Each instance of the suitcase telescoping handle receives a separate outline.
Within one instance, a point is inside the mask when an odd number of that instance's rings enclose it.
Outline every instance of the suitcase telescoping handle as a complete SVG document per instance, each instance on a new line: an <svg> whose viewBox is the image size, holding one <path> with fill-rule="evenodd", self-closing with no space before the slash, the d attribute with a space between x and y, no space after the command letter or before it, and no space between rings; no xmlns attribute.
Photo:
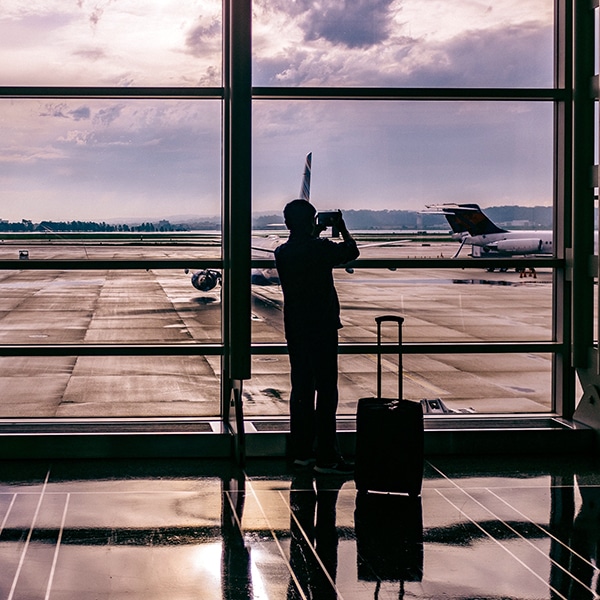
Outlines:
<svg viewBox="0 0 600 600"><path fill-rule="evenodd" d="M402 364L402 325L404 321L404 318L396 315L385 315L374 318L377 324L377 397L381 399L381 388L382 370L381 359L382 355L381 348L381 324L384 322L394 322L398 324L398 399L403 399L402 373L403 369Z"/></svg>

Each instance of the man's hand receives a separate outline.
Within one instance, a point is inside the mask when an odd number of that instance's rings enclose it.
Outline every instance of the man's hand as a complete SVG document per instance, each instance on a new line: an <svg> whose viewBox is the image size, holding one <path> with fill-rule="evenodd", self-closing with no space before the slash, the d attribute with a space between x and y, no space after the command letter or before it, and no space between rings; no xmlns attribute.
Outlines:
<svg viewBox="0 0 600 600"><path fill-rule="evenodd" d="M333 219L333 227L343 234L343 233L348 231L345 222L343 218L342 212L343 211L339 210L335 213L335 217Z"/></svg>

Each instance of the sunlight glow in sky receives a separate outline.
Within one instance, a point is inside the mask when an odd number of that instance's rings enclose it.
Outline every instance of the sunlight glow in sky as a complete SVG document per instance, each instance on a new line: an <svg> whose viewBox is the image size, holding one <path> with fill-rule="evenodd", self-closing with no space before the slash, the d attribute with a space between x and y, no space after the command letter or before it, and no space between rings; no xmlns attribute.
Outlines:
<svg viewBox="0 0 600 600"><path fill-rule="evenodd" d="M305 153L313 151L313 199L316 204L343 208L420 209L426 203L446 201L478 202L485 206L500 204L550 204L552 200L552 103L310 102L256 101L253 115L254 211L275 211L298 194ZM218 215L220 203L220 107L217 101L79 100L4 100L0 102L0 219L98 220ZM494 87L552 87L553 2L546 0L426 0L253 0L253 80L255 85ZM0 85L155 86L221 86L221 0L70 0L3 0L0 10Z"/></svg>

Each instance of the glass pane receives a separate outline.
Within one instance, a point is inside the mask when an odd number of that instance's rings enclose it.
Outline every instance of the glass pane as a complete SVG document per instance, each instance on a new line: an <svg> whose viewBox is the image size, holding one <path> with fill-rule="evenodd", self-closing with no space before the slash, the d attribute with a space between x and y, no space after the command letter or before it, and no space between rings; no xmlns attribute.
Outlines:
<svg viewBox="0 0 600 600"><path fill-rule="evenodd" d="M221 343L221 315L220 286L202 293L192 285L190 274L183 271L154 270L123 271L108 269L95 271L43 271L25 270L0 272L0 344L94 344L116 343L170 344ZM31 250L38 259L46 257L44 247Z"/></svg>
<svg viewBox="0 0 600 600"><path fill-rule="evenodd" d="M431 0L424 2L419 0L347 1L330 2L324 5L306 0L291 2L267 0L253 0L254 84L266 86L338 86L441 87L551 87L553 83L553 51L554 3L547 0L501 0L492 4L479 0L468 2Z"/></svg>
<svg viewBox="0 0 600 600"><path fill-rule="evenodd" d="M254 111L254 203L255 245L275 246L287 238L281 212L284 204L298 195L301 186L305 149L319 148L312 155L311 198L319 210L342 208L347 224L361 246L361 258L454 257L461 244L449 235L450 223L440 214L422 214L427 206L449 203L479 203L493 222L538 244L542 230L552 230L553 166L552 151L553 113L551 104L500 103L328 102L258 102ZM450 317L461 312L459 301L488 317L489 329L478 328L476 338L488 340L551 340L551 271L538 272L535 278L479 271L440 270L432 277L416 273L358 271L349 276L342 269L335 272L341 286L347 279L348 289L339 289L343 306L361 309L350 321L358 324L348 341L365 341L360 330L376 311L394 306L402 312L409 293L414 293L415 312L424 298L448 307ZM278 285L267 287L268 278L256 278L253 290L255 298L254 341L282 340L280 311L282 300ZM448 324L407 334L420 341L464 340L465 331L474 334L471 325L449 332ZM484 249L466 243L460 255L465 258L470 254L491 255ZM537 315L532 325L523 326L517 310ZM516 247L501 256L519 255ZM274 134L294 129L294 136ZM490 306L488 296L495 299Z"/></svg>
<svg viewBox="0 0 600 600"><path fill-rule="evenodd" d="M426 271L409 269L390 270L356 269L351 275L340 269L336 274L336 287L341 303L341 315L344 326L340 333L340 342L372 343L376 336L375 317L384 314L397 314L404 317L403 336L405 342L463 342L552 341L552 271L548 269L536 269L535 273L499 272L488 272L483 269L430 269ZM396 341L398 329L391 324L381 330L385 341Z"/></svg>
<svg viewBox="0 0 600 600"><path fill-rule="evenodd" d="M37 2L9 0L3 2L0 18L0 50L4 58L0 63L0 85L37 86L59 85L66 86L221 86L222 43L221 0L192 0L184 3L174 0L141 3L134 0L96 3L85 0L67 3L60 0Z"/></svg>
<svg viewBox="0 0 600 600"><path fill-rule="evenodd" d="M340 342L359 343L372 343L376 340L375 317L384 314L397 314L405 318L403 330L404 342L467 342L552 341L552 269L537 269L533 272L499 271L490 272L483 269L430 269L426 270L406 269L393 270L355 268L351 274L342 269L336 269L334 275L341 306L341 319L344 326L340 331ZM283 296L279 287L254 285L253 289L252 320L254 342L283 342ZM415 245L411 252L426 255L445 253L453 246L433 243L422 249ZM397 329L391 325L382 331L385 341L394 341L397 337ZM365 256L377 253L366 248ZM411 251L403 248L399 254Z"/></svg>
<svg viewBox="0 0 600 600"><path fill-rule="evenodd" d="M403 226L397 213L370 215L359 211L413 211L413 221L405 221L407 230L414 229L418 213L430 204L451 203L476 203L483 207L506 206L553 206L553 107L551 103L499 102L441 102L265 101L253 103L253 207L256 226L264 230L264 224L282 223L282 206L299 194L306 153L312 152L311 200L321 210L341 208L345 213L352 228L355 217L360 228L395 229Z"/></svg>
<svg viewBox="0 0 600 600"><path fill-rule="evenodd" d="M219 101L194 101L100 100L83 99L79 100L0 100L2 112L0 123L0 202L3 207L3 219L12 222L31 221L36 228L42 221L64 222L81 221L131 227L146 224L144 231L160 230L161 226L183 224L184 229L205 229L208 225L219 230L221 174L220 105Z"/></svg>
<svg viewBox="0 0 600 600"><path fill-rule="evenodd" d="M220 357L185 356L125 357L70 357L0 357L0 391L3 399L0 405L0 418L14 418L37 417L41 418L128 417L170 417L215 416L219 414L220 380Z"/></svg>
<svg viewBox="0 0 600 600"><path fill-rule="evenodd" d="M536 413L550 412L552 408L551 383L552 357L548 354L459 354L405 355L403 359L404 398L417 401L441 399L445 408L455 414ZM289 362L286 356L266 356L254 356L251 379L244 386L246 416L289 415ZM376 395L376 357L372 355L340 355L339 360L339 397L338 416L355 416L358 398ZM383 359L383 396L397 397L397 358L387 354Z"/></svg>
<svg viewBox="0 0 600 600"><path fill-rule="evenodd" d="M515 354L456 355L405 355L403 359L404 381L404 398L416 400L440 398L449 410L461 413L529 413L548 412L552 410L551 378L552 358L549 354ZM383 361L383 379L382 394L395 396L397 388L397 360L392 356L386 356ZM369 377L375 358L363 357L364 377ZM356 364L348 368L350 373L360 372ZM354 413L356 409L351 406L349 412ZM375 375L370 379L375 386Z"/></svg>

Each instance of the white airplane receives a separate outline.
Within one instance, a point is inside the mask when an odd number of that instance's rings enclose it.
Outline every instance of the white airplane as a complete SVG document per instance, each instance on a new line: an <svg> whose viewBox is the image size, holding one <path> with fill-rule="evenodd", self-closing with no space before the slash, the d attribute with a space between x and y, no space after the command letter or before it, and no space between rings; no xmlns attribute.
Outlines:
<svg viewBox="0 0 600 600"><path fill-rule="evenodd" d="M209 292L221 283L221 272L213 269L204 269L192 273L191 284L197 289L203 292ZM278 271L274 268L253 268L251 274L251 283L255 285L264 286L280 285ZM266 237L252 237L252 250L268 254L268 258L272 258L276 247L285 240L276 235L270 235ZM312 160L312 151L306 157L300 192L298 198L310 201L311 166ZM359 245L358 248L381 246L397 246L407 244L410 240L378 242ZM354 273L352 267L344 269L349 273Z"/></svg>
<svg viewBox="0 0 600 600"><path fill-rule="evenodd" d="M434 214L443 214L452 228L453 238L462 241L453 258L457 257L465 245L472 245L472 257L500 257L553 254L553 236L552 231L511 231L503 229L494 224L482 211L478 204L440 204L426 206L425 213Z"/></svg>
<svg viewBox="0 0 600 600"><path fill-rule="evenodd" d="M191 282L194 287L202 292L206 292L210 291L220 284L222 279L221 272L213 269L204 269L192 273ZM276 268L254 268L251 273L251 283L255 285L265 286L280 285L279 276ZM275 248L282 243L282 239L276 235L270 235L267 237L253 237L252 242L252 250L267 253L270 259L273 255ZM311 165L312 161L312 151L306 157L299 198L309 201L310 197Z"/></svg>

